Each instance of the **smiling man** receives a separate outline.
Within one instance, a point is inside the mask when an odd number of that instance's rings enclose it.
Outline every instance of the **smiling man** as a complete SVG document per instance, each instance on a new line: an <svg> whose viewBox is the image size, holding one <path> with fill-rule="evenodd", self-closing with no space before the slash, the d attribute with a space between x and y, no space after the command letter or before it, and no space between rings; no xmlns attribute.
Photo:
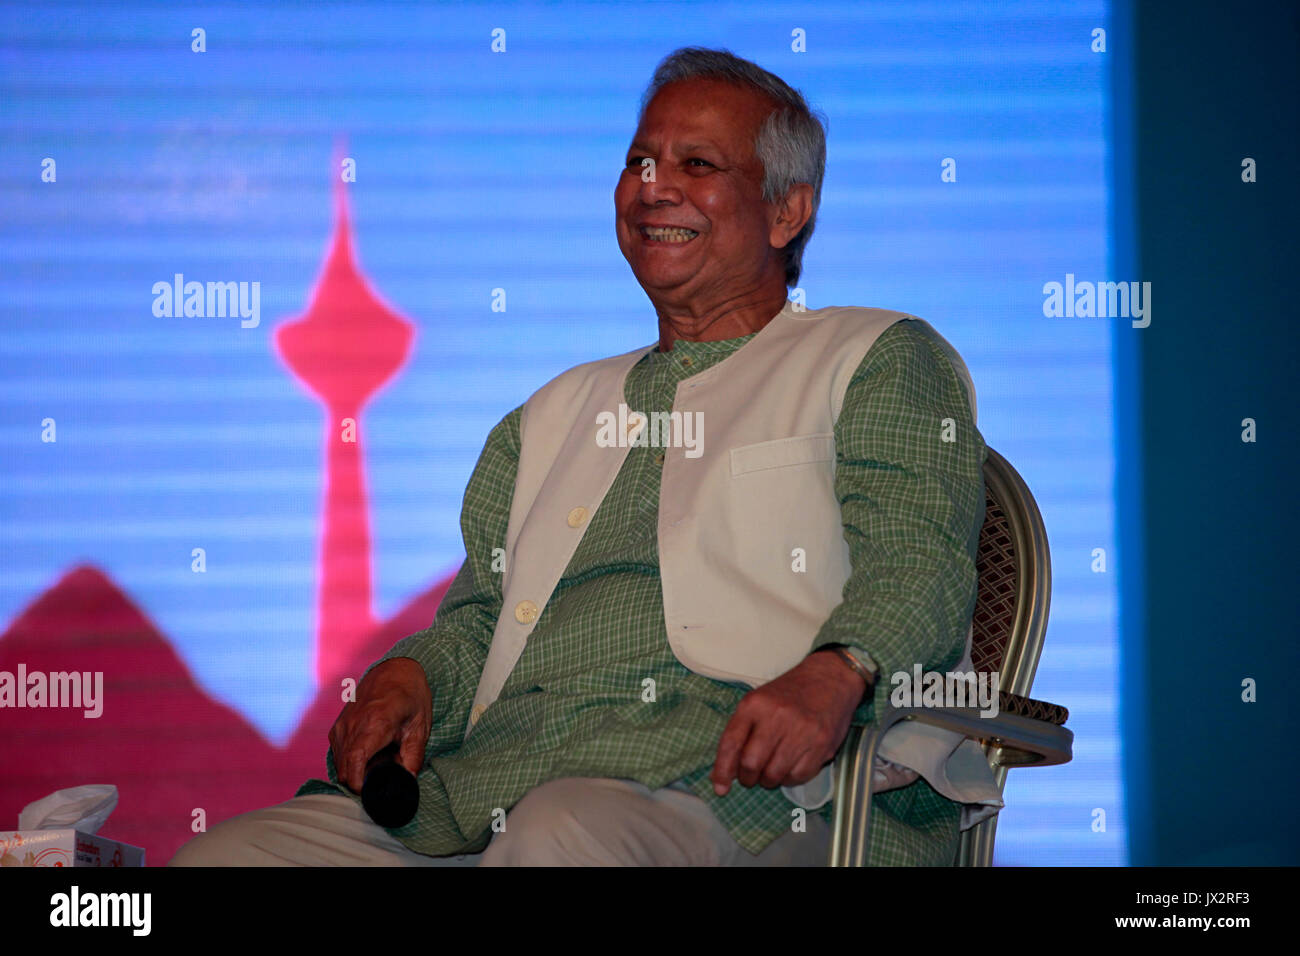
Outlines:
<svg viewBox="0 0 1300 956"><path fill-rule="evenodd" d="M853 721L871 721L890 696L890 674L969 667L969 625L976 595L975 549L983 514L983 442L975 426L973 388L960 357L926 322L902 313L851 307L806 311L789 300L815 220L825 165L825 130L802 96L774 75L725 51L686 48L664 59L651 81L614 195L617 242L658 316L658 343L568 370L493 428L466 491L461 523L468 557L429 628L401 641L367 672L330 733L329 781L309 781L290 802L229 820L183 847L172 864L609 865L821 865L828 859L831 761ZM995 810L1001 800L978 746L910 723L892 730L881 749L869 860L876 864L949 864L961 829ZM394 741L420 786L420 810L408 826L387 831L367 819L357 799L368 758ZM619 441L599 440L612 419L625 431ZM690 455L681 430L698 422Z"/></svg>

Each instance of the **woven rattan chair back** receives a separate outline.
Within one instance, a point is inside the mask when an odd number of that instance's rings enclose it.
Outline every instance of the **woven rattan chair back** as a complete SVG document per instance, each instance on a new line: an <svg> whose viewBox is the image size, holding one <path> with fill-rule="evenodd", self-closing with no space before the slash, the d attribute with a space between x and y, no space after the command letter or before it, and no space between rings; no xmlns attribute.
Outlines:
<svg viewBox="0 0 1300 956"><path fill-rule="evenodd" d="M998 672L1001 690L1028 697L1043 646L1050 600L1050 558L1043 521L1033 496L1014 468L999 453L988 447L985 464L986 512L979 539L977 563L978 585L976 606L973 617L972 660L975 671ZM963 833L955 864L965 866L991 866L997 819L996 815ZM984 742L984 750L991 759L999 788L1005 784L1007 768L996 745Z"/></svg>

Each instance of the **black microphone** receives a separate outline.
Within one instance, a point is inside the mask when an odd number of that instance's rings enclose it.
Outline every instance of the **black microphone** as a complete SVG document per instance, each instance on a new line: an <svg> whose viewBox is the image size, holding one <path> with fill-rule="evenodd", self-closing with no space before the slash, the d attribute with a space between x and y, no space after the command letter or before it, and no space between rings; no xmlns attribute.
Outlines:
<svg viewBox="0 0 1300 956"><path fill-rule="evenodd" d="M372 756L367 764L361 794L363 808L375 823L383 827L392 829L404 826L414 818L419 804L419 789L416 777L398 762L399 744L395 741Z"/></svg>

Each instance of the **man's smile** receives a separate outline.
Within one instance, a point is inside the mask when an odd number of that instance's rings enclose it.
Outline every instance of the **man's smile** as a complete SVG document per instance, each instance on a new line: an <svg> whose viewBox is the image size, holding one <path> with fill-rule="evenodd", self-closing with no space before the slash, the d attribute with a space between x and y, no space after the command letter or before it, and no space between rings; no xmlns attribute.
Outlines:
<svg viewBox="0 0 1300 956"><path fill-rule="evenodd" d="M699 235L697 231L675 226L667 227L643 225L638 230L644 240L657 244L685 244Z"/></svg>

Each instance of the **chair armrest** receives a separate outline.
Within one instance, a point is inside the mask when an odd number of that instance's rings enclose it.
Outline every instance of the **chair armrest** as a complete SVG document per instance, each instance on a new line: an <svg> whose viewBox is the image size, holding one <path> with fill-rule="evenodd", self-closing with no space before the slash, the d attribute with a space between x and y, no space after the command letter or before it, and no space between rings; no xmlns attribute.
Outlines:
<svg viewBox="0 0 1300 956"><path fill-rule="evenodd" d="M1068 762L1072 756L1073 732L1054 723L1002 710L1003 698L1011 698L1016 707L1021 702L1054 708L1065 715L1065 708L1003 693L999 698L1000 712L994 717L984 717L978 708L892 708L875 725L851 727L836 759L832 841L830 866L865 866L874 781L872 772L880 741L889 729L902 720L916 720L958 733L994 746L990 761L992 766L1049 766Z"/></svg>
<svg viewBox="0 0 1300 956"><path fill-rule="evenodd" d="M1064 725L1068 719L1068 709L1063 706L1015 694L1002 690L999 694L999 707L1001 711L1048 722L1057 725Z"/></svg>

